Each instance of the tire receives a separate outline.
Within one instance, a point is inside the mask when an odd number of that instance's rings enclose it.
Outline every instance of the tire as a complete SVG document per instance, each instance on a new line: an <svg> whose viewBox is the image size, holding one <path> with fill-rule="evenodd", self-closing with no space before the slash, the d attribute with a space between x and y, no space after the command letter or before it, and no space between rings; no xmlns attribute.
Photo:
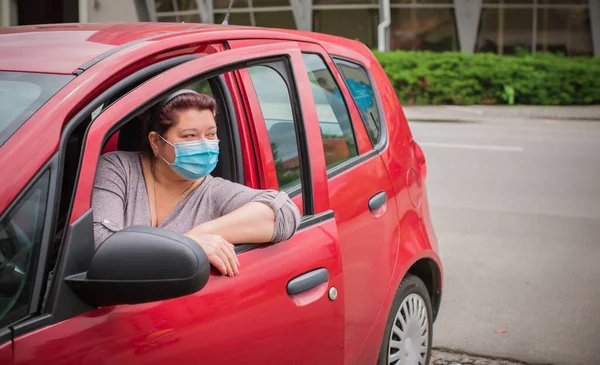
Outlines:
<svg viewBox="0 0 600 365"><path fill-rule="evenodd" d="M396 293L386 325L379 358L378 365L428 365L431 355L432 335L432 307L430 298L427 288L421 279L408 273L401 283Z"/></svg>

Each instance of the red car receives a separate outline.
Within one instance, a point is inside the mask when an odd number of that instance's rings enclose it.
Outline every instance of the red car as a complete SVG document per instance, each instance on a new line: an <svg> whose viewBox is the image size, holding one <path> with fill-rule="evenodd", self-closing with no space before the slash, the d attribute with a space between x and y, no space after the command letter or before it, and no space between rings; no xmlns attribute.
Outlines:
<svg viewBox="0 0 600 365"><path fill-rule="evenodd" d="M427 364L432 350L432 324L438 312L442 290L442 269L427 205L425 157L413 138L391 83L370 51L361 43L332 36L305 32L227 26L154 23L150 24L52 25L0 29L0 320L0 365L51 364ZM185 236L151 227L130 227L116 233L95 251L92 226L91 194L100 155L113 150L139 150L143 136L139 114L183 86L210 94L217 100L221 159L213 174L251 187L285 190L304 214L298 231L289 241L237 246L241 274L230 278L212 270L201 248Z"/></svg>

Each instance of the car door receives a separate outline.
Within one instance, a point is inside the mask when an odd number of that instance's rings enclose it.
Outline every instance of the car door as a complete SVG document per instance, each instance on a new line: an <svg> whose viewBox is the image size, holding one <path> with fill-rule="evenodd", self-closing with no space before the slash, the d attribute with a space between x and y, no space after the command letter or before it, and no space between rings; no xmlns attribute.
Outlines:
<svg viewBox="0 0 600 365"><path fill-rule="evenodd" d="M301 108L306 99L297 97L296 85L306 84L306 77L293 78L302 68L302 56L295 43L282 43L222 52L183 64L155 77L119 100L96 117L87 132L67 237L64 243L50 300L52 313L46 326L14 340L15 364L36 364L42 362L57 364L161 364L168 362L179 364L257 364L313 364L318 363L339 364L343 362L344 340L344 294L328 295L343 287L342 269L336 222L333 213L328 207L327 190L322 187L324 172L318 159L319 145L307 138L318 132L313 125L303 124ZM262 64L268 65L286 74L296 127L302 139L297 140L301 155L302 202L304 215L298 232L290 239L281 243L242 247L239 254L241 274L232 278L212 273L206 286L198 293L175 299L142 304L91 308L80 301L64 282L65 277L80 271L88 258L93 243L90 199L96 166L104 143L118 127L169 92L197 77L211 77L240 68ZM245 110L235 110L241 130L254 121L245 119ZM242 143L252 146L251 153L261 148L256 140ZM255 155L244 153L244 159L255 161ZM246 160L244 166L257 167ZM310 168L309 159L316 167Z"/></svg>
<svg viewBox="0 0 600 365"><path fill-rule="evenodd" d="M353 99L353 94L332 60L322 47L316 44L301 43L300 45L308 74L313 82L312 90L316 105L319 109L319 121L322 126L322 141L327 159L327 175L331 208L336 212L344 273L345 312L346 318L346 362L352 361L358 353L369 333L388 291L397 258L399 245L398 215L394 191L385 165L377 149L377 140L371 141L364 123ZM343 138L352 141L352 136L358 148L356 154L348 153L348 149L340 150L338 141ZM337 122L339 135L330 127L331 121ZM380 131L380 145L385 147L385 134ZM334 110L330 114L336 117L328 117L328 109ZM365 93L367 97L373 93ZM346 122L351 126L345 127Z"/></svg>

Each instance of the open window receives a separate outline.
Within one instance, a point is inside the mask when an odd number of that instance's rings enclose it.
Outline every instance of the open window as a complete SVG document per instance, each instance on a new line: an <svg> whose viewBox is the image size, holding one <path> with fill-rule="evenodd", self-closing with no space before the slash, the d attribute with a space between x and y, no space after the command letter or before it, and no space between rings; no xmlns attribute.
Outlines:
<svg viewBox="0 0 600 365"><path fill-rule="evenodd" d="M211 175L240 183L244 182L237 118L233 109L231 95L221 74L210 78L196 81L183 85L176 89L190 89L213 97L217 104L217 112L215 116L218 134L220 151L219 162ZM137 115L111 134L103 146L102 153L107 153L115 150L141 152L146 151L148 140L146 122L142 116L143 112ZM146 110L156 108L155 104Z"/></svg>

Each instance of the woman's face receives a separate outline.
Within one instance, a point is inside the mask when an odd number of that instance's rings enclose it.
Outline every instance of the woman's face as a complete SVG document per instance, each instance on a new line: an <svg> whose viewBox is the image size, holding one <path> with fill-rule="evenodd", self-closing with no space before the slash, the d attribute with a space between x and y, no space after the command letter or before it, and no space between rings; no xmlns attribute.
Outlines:
<svg viewBox="0 0 600 365"><path fill-rule="evenodd" d="M213 113L209 110L200 110L191 109L177 114L175 123L161 136L173 145L179 142L197 141L202 139L217 140L217 133L216 122ZM153 146L158 147L158 151L163 158L171 163L175 161L175 154L174 147L163 141L156 132L151 132L149 137Z"/></svg>

